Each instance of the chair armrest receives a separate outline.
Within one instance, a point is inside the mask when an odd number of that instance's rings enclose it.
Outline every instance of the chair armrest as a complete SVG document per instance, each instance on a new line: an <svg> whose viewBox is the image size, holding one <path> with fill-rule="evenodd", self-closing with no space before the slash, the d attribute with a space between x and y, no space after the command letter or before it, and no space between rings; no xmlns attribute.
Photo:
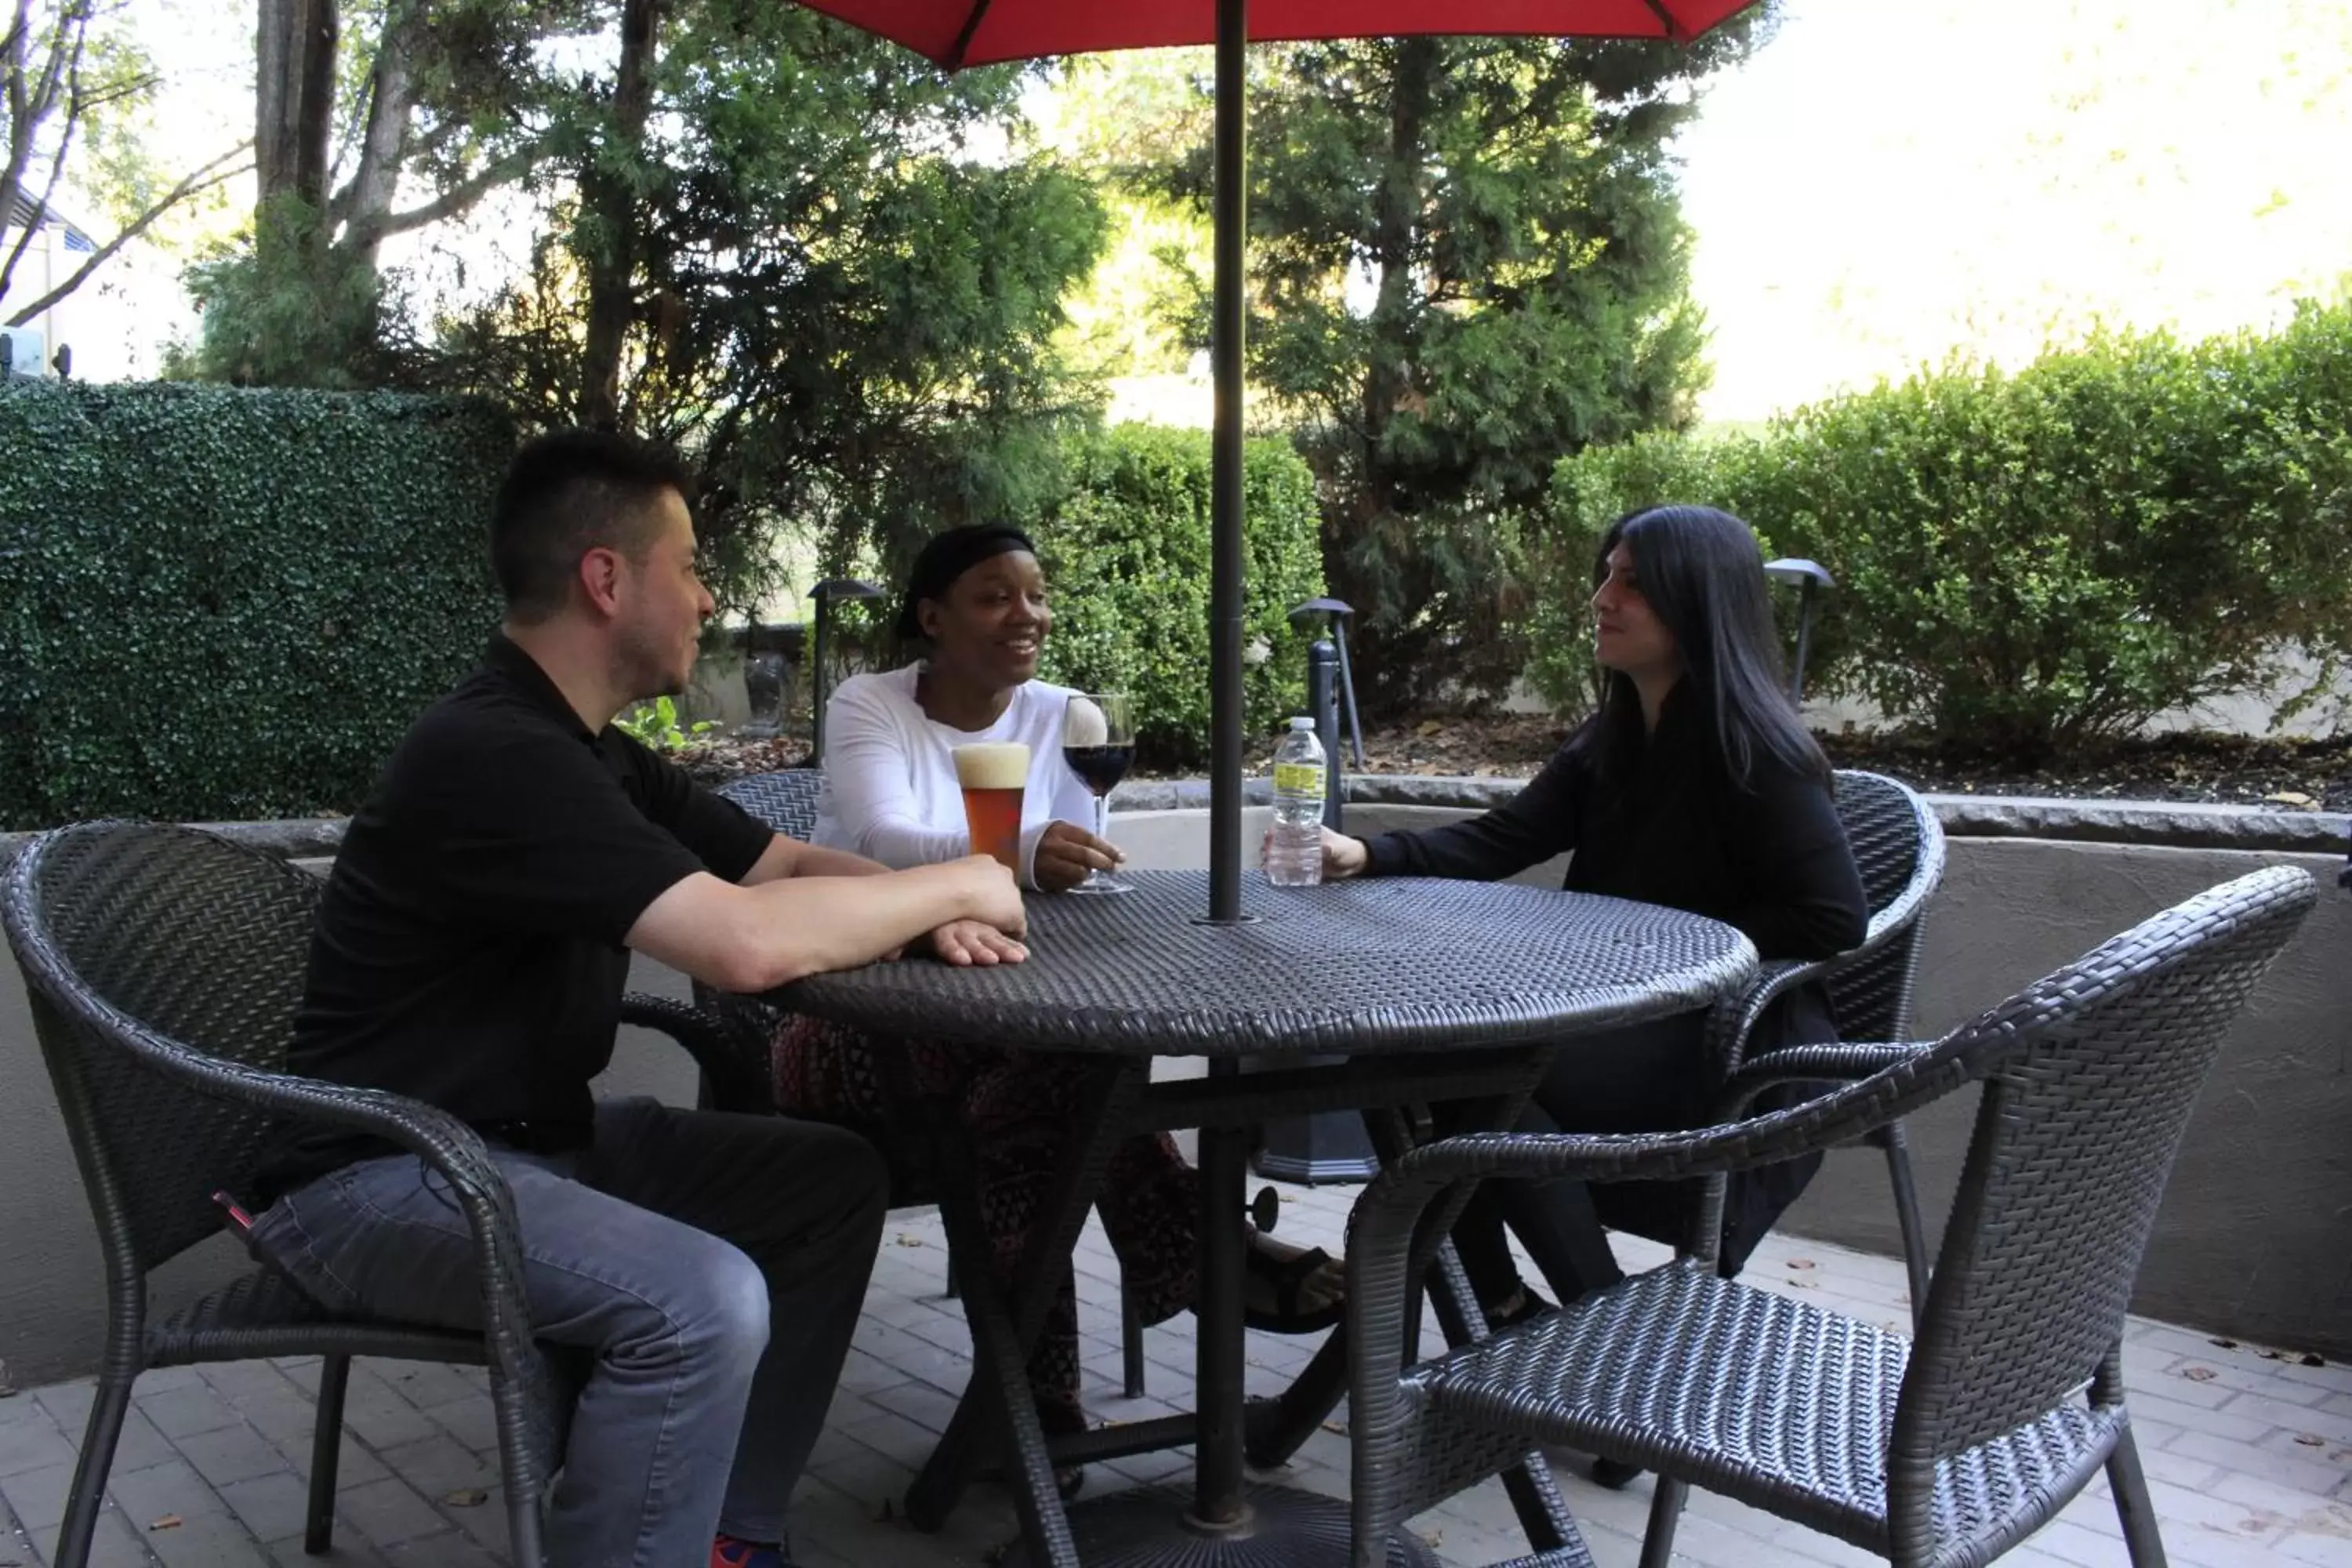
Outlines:
<svg viewBox="0 0 2352 1568"><path fill-rule="evenodd" d="M1708 1011L1705 1026L1706 1059L1720 1064L1727 1076L1736 1073L1742 1065L1748 1037L1765 1012L1782 996L1807 984L1825 977L1835 966L1868 950L1866 944L1835 959L1809 962L1771 961L1761 963L1747 988L1720 997Z"/></svg>
<svg viewBox="0 0 2352 1568"><path fill-rule="evenodd" d="M620 1021L665 1033L681 1046L700 1068L708 1084L713 1109L755 1114L772 1113L774 1109L772 1088L761 1065L748 1058L735 1031L712 1013L686 1003L633 991L622 998Z"/></svg>
<svg viewBox="0 0 2352 1568"><path fill-rule="evenodd" d="M1421 1213L1447 1184L1465 1179L1569 1178L1589 1182L1672 1180L1724 1173L1793 1159L1849 1141L1963 1087L1980 1074L1981 1043L1948 1039L1930 1046L1846 1046L1818 1048L1859 1063L1876 1052L1883 1065L1869 1077L1782 1110L1692 1131L1606 1135L1483 1133L1453 1137L1413 1149L1386 1166L1367 1186L1351 1211L1347 1261L1351 1321L1360 1303L1401 1306L1403 1299L1405 1252Z"/></svg>
<svg viewBox="0 0 2352 1568"><path fill-rule="evenodd" d="M544 1481L552 1463L562 1401L536 1342L523 1288L523 1259L511 1189L478 1131L446 1110L415 1099L380 1089L342 1085L267 1070L202 1054L150 1031L94 998L77 998L83 1008L110 1015L107 1021L146 1067L202 1094L366 1132L409 1152L446 1181L471 1233L482 1296L485 1336L493 1363L521 1394L533 1431L536 1475L524 1478L524 1485Z"/></svg>
<svg viewBox="0 0 2352 1568"><path fill-rule="evenodd" d="M1932 1049L1934 1041L1903 1043L1844 1043L1802 1044L1777 1048L1746 1058L1727 1080L1717 1104L1718 1120L1727 1121L1745 1116L1755 1100L1769 1089L1790 1083L1859 1080Z"/></svg>

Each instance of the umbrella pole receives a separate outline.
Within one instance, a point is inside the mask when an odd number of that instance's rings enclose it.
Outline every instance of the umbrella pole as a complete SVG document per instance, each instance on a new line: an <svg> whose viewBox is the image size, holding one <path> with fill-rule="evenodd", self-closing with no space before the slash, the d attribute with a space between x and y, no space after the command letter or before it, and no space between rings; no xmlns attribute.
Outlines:
<svg viewBox="0 0 2352 1568"><path fill-rule="evenodd" d="M1212 632L1213 725L1211 921L1229 923L1240 918L1243 576L1243 416L1245 0L1217 0L1213 373L1215 387L1213 481ZM1244 1397L1243 1324L1239 1321L1244 1247L1240 1200L1251 1131L1240 1128L1202 1129L1200 1152L1202 1197L1200 1317L1195 1371L1200 1420L1193 1500L1187 1523L1199 1534L1223 1537L1245 1529L1252 1514L1244 1491L1242 1410ZM1234 1071L1238 1064L1218 1060L1211 1073Z"/></svg>
<svg viewBox="0 0 2352 1568"><path fill-rule="evenodd" d="M1244 47L1246 31L1246 0L1217 0L1213 221L1214 239L1212 360L1214 397L1213 450L1211 627L1212 725L1210 921L1225 924L1240 919L1242 752L1244 742L1243 661L1244 575L1244 383L1245 190Z"/></svg>

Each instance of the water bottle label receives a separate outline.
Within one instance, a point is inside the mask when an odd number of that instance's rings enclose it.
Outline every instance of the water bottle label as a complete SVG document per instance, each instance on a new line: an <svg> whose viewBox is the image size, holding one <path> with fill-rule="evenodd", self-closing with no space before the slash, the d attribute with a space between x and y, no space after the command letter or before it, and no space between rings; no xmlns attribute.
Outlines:
<svg viewBox="0 0 2352 1568"><path fill-rule="evenodd" d="M1274 787L1276 794L1321 796L1325 786L1324 768L1320 764L1301 763L1276 763L1274 767Z"/></svg>

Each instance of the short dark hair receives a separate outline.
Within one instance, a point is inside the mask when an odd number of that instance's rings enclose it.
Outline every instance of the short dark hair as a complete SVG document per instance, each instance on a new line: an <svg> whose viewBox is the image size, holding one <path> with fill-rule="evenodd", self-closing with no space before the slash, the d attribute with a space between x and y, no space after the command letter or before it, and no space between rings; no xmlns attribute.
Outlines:
<svg viewBox="0 0 2352 1568"><path fill-rule="evenodd" d="M675 452L626 436L584 427L551 431L527 441L512 458L499 489L489 531L491 563L510 615L526 621L545 618L562 608L582 554L593 547L614 548L638 559L651 544L652 510L666 491L691 500L693 476Z"/></svg>

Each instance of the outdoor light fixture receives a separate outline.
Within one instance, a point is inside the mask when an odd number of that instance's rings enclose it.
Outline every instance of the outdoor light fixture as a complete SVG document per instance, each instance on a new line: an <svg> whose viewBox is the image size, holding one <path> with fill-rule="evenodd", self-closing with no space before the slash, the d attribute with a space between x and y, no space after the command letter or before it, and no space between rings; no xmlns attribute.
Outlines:
<svg viewBox="0 0 2352 1568"><path fill-rule="evenodd" d="M1790 677L1790 694L1792 701L1801 705L1804 676L1816 588L1826 589L1835 587L1835 581L1828 571L1811 559L1785 558L1766 563L1764 569L1769 580L1799 585L1800 615L1794 659Z"/></svg>

